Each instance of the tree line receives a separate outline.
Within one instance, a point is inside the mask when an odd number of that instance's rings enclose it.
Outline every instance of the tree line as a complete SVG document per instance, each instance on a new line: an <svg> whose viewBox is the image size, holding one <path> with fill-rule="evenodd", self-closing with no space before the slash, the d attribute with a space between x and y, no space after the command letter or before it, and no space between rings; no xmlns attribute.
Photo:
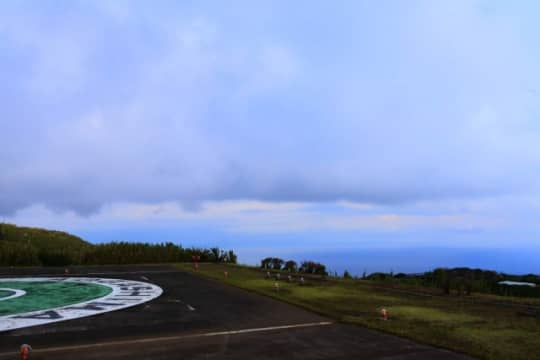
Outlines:
<svg viewBox="0 0 540 360"><path fill-rule="evenodd" d="M460 267L458 268L437 268L432 271L419 274L389 273L376 272L363 277L364 279L368 280L384 282L396 282L405 284L416 285L439 288L443 294L470 295L474 292L481 293L486 293L506 296L529 297L540 297L540 276L532 274L522 275L512 275L488 270ZM525 282L536 284L536 287L500 284L505 281Z"/></svg>
<svg viewBox="0 0 540 360"><path fill-rule="evenodd" d="M374 272L368 275L365 271L361 277L352 276L346 269L341 277L336 273L331 277L336 278L372 281L413 285L440 289L442 294L448 295L453 294L460 296L474 293L486 293L505 296L528 297L540 297L540 276L532 274L520 275L512 275L488 270L460 267L458 268L437 268L431 271L415 274ZM310 274L328 275L326 267L318 262L310 261L302 261L299 266L293 259L287 261L276 257L268 257L261 260L260 267L269 270L277 270ZM532 283L537 285L534 287L528 286L510 285L500 284L504 280L509 281Z"/></svg>
<svg viewBox="0 0 540 360"><path fill-rule="evenodd" d="M208 249L202 248L186 248L169 242L156 244L144 243L115 242L99 244L91 244L76 236L64 232L25 227L20 227L10 224L0 223L0 266L57 266L80 265L126 264L149 263L184 262L192 261L193 256L197 256L200 262L216 262L237 263L237 257L233 250L225 251L216 247Z"/></svg>
<svg viewBox="0 0 540 360"><path fill-rule="evenodd" d="M274 257L268 257L261 260L261 268L272 270L282 270L292 272L299 272L309 274L324 275L328 275L325 265L317 262L306 260L301 262L299 267L295 261L291 260L286 261L282 259Z"/></svg>

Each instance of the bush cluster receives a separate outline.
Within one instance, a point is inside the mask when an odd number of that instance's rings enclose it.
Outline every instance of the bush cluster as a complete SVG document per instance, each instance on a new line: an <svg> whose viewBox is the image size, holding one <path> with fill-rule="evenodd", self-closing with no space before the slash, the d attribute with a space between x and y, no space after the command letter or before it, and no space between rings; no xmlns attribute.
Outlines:
<svg viewBox="0 0 540 360"><path fill-rule="evenodd" d="M297 271L308 274L328 275L325 265L317 262L311 261L302 261L299 268L295 261L291 260L285 261L282 259L274 257L268 257L261 260L261 268L275 270L284 270L292 272L296 272Z"/></svg>
<svg viewBox="0 0 540 360"><path fill-rule="evenodd" d="M529 297L540 297L540 276L532 274L522 275L510 275L489 270L475 269L464 267L457 268L438 268L432 271L416 274L409 274L399 273L395 275L388 273L376 272L364 277L365 279L382 282L397 282L412 285L416 285L439 288L445 294L469 295L474 292L485 293L508 296ZM510 286L499 283L505 280L532 283L536 284L536 287L522 286Z"/></svg>

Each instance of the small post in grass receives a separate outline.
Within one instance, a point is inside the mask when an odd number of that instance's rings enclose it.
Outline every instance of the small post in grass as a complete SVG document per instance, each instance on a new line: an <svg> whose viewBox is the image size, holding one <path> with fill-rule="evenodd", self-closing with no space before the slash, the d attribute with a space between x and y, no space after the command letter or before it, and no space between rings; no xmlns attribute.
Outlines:
<svg viewBox="0 0 540 360"><path fill-rule="evenodd" d="M229 273L228 275L228 271L224 271L224 276L227 280Z"/></svg>
<svg viewBox="0 0 540 360"><path fill-rule="evenodd" d="M382 308L381 311L382 320L386 320L384 321L388 320L388 311L384 308Z"/></svg>
<svg viewBox="0 0 540 360"><path fill-rule="evenodd" d="M275 282L274 284L274 288L276 292L280 292L279 291L280 286L278 282Z"/></svg>
<svg viewBox="0 0 540 360"><path fill-rule="evenodd" d="M26 344L22 344L20 348L21 359L23 360L27 360L31 351L32 351L32 347L30 345Z"/></svg>
<svg viewBox="0 0 540 360"><path fill-rule="evenodd" d="M193 267L196 272L199 268L199 263L198 263L200 260L200 255L192 255Z"/></svg>

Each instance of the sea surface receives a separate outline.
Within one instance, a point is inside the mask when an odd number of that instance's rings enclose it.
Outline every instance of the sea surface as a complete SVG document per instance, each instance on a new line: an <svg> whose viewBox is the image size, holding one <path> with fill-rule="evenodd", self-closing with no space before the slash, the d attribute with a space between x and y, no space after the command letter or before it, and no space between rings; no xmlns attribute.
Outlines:
<svg viewBox="0 0 540 360"><path fill-rule="evenodd" d="M317 261L326 265L328 270L341 274L346 270L355 275L360 276L364 271L368 274L373 272L414 273L419 273L431 270L438 267L465 267L487 269L511 274L540 273L540 249L492 249L448 248L410 248L392 249L384 248L382 249L357 249L333 251L323 251L283 254L285 258L290 258L296 261L309 260ZM246 262L255 265L258 261L254 258ZM242 252L240 248L240 261L242 262ZM247 258L252 258L251 253Z"/></svg>
<svg viewBox="0 0 540 360"><path fill-rule="evenodd" d="M184 247L219 247L226 250L233 249L238 256L239 263L257 266L264 257L275 257L300 262L304 260L313 260L325 264L330 271L342 274L345 269L359 277L363 272L370 273L374 272L417 273L428 271L438 267L465 267L488 269L513 274L540 273L540 245L531 241L525 246L516 241L507 241L513 234L498 234L452 233L442 240L440 234L395 234L389 235L371 234L360 237L354 233L348 235L343 233L275 234L235 234L197 229L189 233L185 230L145 228L131 229L90 230L78 232L78 235L94 243L114 241L157 242L171 241ZM473 245L480 244L484 238L501 239L498 243L507 245L501 247L485 244L481 247ZM523 238L536 239L536 234L525 234ZM415 245L412 240L422 239L423 245ZM458 246L458 241L469 246ZM437 242L441 245L428 245Z"/></svg>

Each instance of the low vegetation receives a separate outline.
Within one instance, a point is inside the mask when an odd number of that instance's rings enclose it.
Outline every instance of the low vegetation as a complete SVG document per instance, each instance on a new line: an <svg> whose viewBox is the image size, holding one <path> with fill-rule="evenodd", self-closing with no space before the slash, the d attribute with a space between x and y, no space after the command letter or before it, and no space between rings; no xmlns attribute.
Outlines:
<svg viewBox="0 0 540 360"><path fill-rule="evenodd" d="M540 285L540 276L532 274L522 275L513 275L487 270L459 267L461 268L446 269L440 268L420 274L406 274L400 273L395 275L391 274L379 273L371 274L365 279L394 283L417 285L424 287L432 287L441 289L444 294L454 293L458 295L471 295L471 293L486 293L504 296L527 297L536 297L540 298L540 286L533 287L529 286L508 286L501 282L505 281L510 281L536 284Z"/></svg>
<svg viewBox="0 0 540 360"><path fill-rule="evenodd" d="M395 282L340 278L303 274L291 272L291 280L286 276L276 276L283 271L271 270L272 277L267 278L268 269L222 264L201 264L197 271L189 264L179 264L183 269L239 287L292 303L343 322L356 324L410 338L417 341L469 354L482 359L533 359L540 353L540 301L536 299L513 298L477 293L459 295L454 291L447 295L440 288ZM389 320L385 321L381 318L381 308L388 309ZM305 279L305 284L299 283L300 275Z"/></svg>
<svg viewBox="0 0 540 360"><path fill-rule="evenodd" d="M57 266L80 265L126 264L149 263L158 263L192 261L193 256L198 256L199 261L210 262L219 262L236 263L237 257L233 251L224 251L217 248L206 249L196 248L186 248L170 243L155 244L118 242L99 244L91 244L76 236L64 232L17 226L9 224L0 223L0 266Z"/></svg>
<svg viewBox="0 0 540 360"><path fill-rule="evenodd" d="M429 288L440 289L443 294L471 295L473 293L481 293L515 297L533 297L540 298L540 276L532 274L522 275L513 275L487 270L462 267L453 269L440 268L420 274L388 273L376 272L368 275L364 273L360 279L375 281L381 283L397 285L408 285ZM312 261L303 261L298 267L296 262L292 260L285 261L279 258L267 257L261 261L260 268L268 270L295 272L299 272L307 274L328 275L334 278L339 278L337 273L329 274L324 264ZM536 286L517 286L504 284L504 281L520 282L538 285ZM345 270L342 277L346 279L358 279Z"/></svg>

